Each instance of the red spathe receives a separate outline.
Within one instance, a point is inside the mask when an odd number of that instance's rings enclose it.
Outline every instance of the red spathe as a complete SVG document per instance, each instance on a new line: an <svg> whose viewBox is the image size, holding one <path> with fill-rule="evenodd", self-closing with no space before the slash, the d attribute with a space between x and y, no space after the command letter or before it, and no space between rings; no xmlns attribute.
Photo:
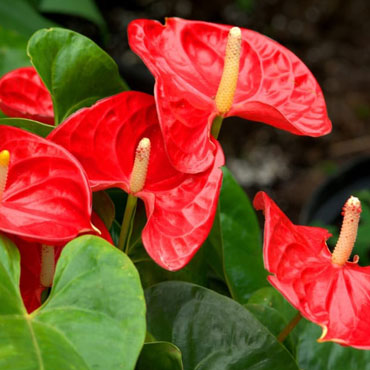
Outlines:
<svg viewBox="0 0 370 370"><path fill-rule="evenodd" d="M6 116L31 119L52 125L54 124L54 116L52 99L49 92L33 67L24 67L12 71L4 75L0 80L0 108Z"/></svg>
<svg viewBox="0 0 370 370"><path fill-rule="evenodd" d="M144 201L147 215L147 222L142 234L143 243L150 256L162 267L169 270L178 270L188 263L207 237L212 225L217 205L222 178L220 167L224 164L223 152L216 140L212 140L215 150L215 159L207 170L195 175L182 173L175 169L168 160L159 126L154 98L147 94L136 92L125 92L102 100L91 107L80 110L70 117L49 135L49 139L63 146L80 161L86 172L93 191L114 187L118 187L129 193L129 183L137 145L142 138L147 137L152 142L148 170L144 188L135 195Z"/></svg>
<svg viewBox="0 0 370 370"><path fill-rule="evenodd" d="M281 292L292 305L301 312L304 317L322 327L324 331L318 341L331 341L361 349L370 349L370 267L362 267L353 262L346 262L344 266L335 265L331 261L331 254L325 242L331 236L327 230L320 228L294 225L269 197L263 192L259 192L254 199L254 208L264 211L265 219L264 246L264 260L265 268L272 274L268 278L272 285Z"/></svg>
<svg viewBox="0 0 370 370"><path fill-rule="evenodd" d="M218 113L214 101L222 75L228 32L232 26L222 25L198 21L189 21L177 18L167 18L165 26L156 21L141 19L132 21L128 28L129 43L132 50L140 56L156 78L155 93L158 114L167 152L173 165L180 171L194 173L203 171L212 164L216 147L210 136L211 124ZM239 116L249 120L260 121L299 135L320 136L331 132L331 123L328 118L323 94L316 80L306 66L289 50L267 37L247 29L241 29L242 37L239 77L232 107L225 116Z"/></svg>
<svg viewBox="0 0 370 370"><path fill-rule="evenodd" d="M52 245L61 245L69 241L81 233L93 230L90 221L92 202L91 191L84 171L80 164L70 153L60 146L38 136L14 127L0 126L0 151L7 149L10 153L10 160L6 185L0 204L0 231L19 236L27 240Z"/></svg>

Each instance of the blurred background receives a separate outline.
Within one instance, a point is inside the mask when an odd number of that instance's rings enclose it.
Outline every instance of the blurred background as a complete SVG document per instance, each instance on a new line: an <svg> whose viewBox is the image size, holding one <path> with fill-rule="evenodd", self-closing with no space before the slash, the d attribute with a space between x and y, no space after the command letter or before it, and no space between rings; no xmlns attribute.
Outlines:
<svg viewBox="0 0 370 370"><path fill-rule="evenodd" d="M177 1L161 0L0 0L0 74L28 63L25 51L27 41L33 32L40 28L57 25L77 31L91 38L110 54L118 64L122 75L132 89L152 93L154 80L138 57L131 52L128 46L126 30L129 21L139 18L149 18L164 21L165 17L176 16L191 19L230 24L252 29L271 37L291 50L310 68L321 86L326 99L329 115L333 123L333 133L321 138L298 137L263 124L244 121L237 118L225 119L219 138L226 154L227 164L252 199L257 190L265 190L273 197L295 223L304 222L316 217L309 213L327 199L336 188L323 188L322 184L332 178L341 191L341 200L349 190L342 188L352 181L354 175L359 182L358 189L370 189L370 75L370 2L366 0L305 0L301 1L291 0L181 0ZM340 202L334 206L328 204L328 210L341 208ZM352 168L349 177L342 174Z"/></svg>

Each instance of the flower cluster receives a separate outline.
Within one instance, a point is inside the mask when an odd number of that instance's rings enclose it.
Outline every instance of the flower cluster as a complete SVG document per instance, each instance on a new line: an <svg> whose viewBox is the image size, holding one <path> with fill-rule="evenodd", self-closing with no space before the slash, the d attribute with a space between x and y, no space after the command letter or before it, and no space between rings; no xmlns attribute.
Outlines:
<svg viewBox="0 0 370 370"><path fill-rule="evenodd" d="M298 135L320 136L328 133L331 129L322 92L317 82L305 65L291 52L269 38L252 31L229 26L171 18L164 25L151 20L135 20L128 26L129 45L143 60L155 77L154 96L132 91L105 98L90 107L79 110L54 129L46 139L11 127L0 126L0 150L3 155L6 169L1 173L0 230L9 235L14 235L22 256L21 286L28 310L32 310L40 305L40 289L51 284L54 264L59 250L54 254L54 246L59 247L80 234L98 229L100 233L107 233L97 219L91 222L91 192L117 187L129 194L118 247L124 249L130 232L129 227L137 197L145 203L147 221L142 233L143 245L153 260L167 270L179 270L188 263L208 236L216 213L222 179L223 151L217 139L223 118L235 115L250 120L260 121ZM54 121L52 97L33 67L12 71L0 79L0 109L9 116L29 118L52 125Z"/></svg>

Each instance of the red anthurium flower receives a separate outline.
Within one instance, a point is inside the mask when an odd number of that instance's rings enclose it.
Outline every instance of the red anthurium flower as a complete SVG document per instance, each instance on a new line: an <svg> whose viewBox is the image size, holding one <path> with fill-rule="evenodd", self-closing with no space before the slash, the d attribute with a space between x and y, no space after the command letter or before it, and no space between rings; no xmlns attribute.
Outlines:
<svg viewBox="0 0 370 370"><path fill-rule="evenodd" d="M33 67L24 67L12 71L4 75L0 80L0 109L7 115L11 117L18 117L31 119L52 125L54 124L54 116L52 99L49 92L43 83L36 71Z"/></svg>
<svg viewBox="0 0 370 370"><path fill-rule="evenodd" d="M156 79L155 91L156 103L167 152L173 165L181 171L193 173L205 170L212 162L215 149L214 141L210 139L210 129L216 117L240 116L246 119L263 122L298 135L321 136L331 131L331 123L327 117L326 106L320 87L306 66L291 52L271 39L251 30L197 21L189 21L177 18L167 18L165 26L156 21L142 19L131 22L128 29L130 48L142 58Z"/></svg>
<svg viewBox="0 0 370 370"><path fill-rule="evenodd" d="M62 245L81 233L92 230L92 226L90 221L92 197L86 176L83 169L79 163L68 151L52 142L17 128L5 126L0 126L0 231L18 236L25 239L51 245Z"/></svg>
<svg viewBox="0 0 370 370"><path fill-rule="evenodd" d="M223 152L215 140L214 144L217 149L214 163L207 171L194 175L181 173L172 167L166 155L156 112L154 98L147 94L135 92L125 92L103 100L93 106L79 111L66 120L49 135L49 139L63 146L79 159L87 174L93 191L96 191L111 187L118 187L142 199L146 206L147 222L142 234L143 243L148 253L158 264L167 269L174 270L182 268L192 257L206 238L211 228L216 208L223 172L218 168L224 164ZM138 173L144 174L143 178L135 175Z"/></svg>
<svg viewBox="0 0 370 370"><path fill-rule="evenodd" d="M41 272L42 244L27 242L19 238L12 238L19 250L21 258L21 264L20 287L22 297L27 310L30 313L36 309L41 305L41 297L42 291L46 288L41 284L40 277ZM91 221L101 232L100 236L112 244L113 244L111 237L102 220L98 217L96 213L92 212ZM54 247L54 264L56 264L58 260L63 247Z"/></svg>
<svg viewBox="0 0 370 370"><path fill-rule="evenodd" d="M259 192L254 199L254 205L256 209L263 210L265 217L264 256L265 268L273 274L268 277L271 284L282 293L291 304L300 311L303 316L324 328L319 341L332 341L362 349L370 349L370 267L362 267L357 264L358 256L352 263L348 261L355 241L361 209L359 199L352 197L348 200L343 209L344 218L339 240L332 255L325 242L331 236L327 230L320 228L294 225L265 193Z"/></svg>

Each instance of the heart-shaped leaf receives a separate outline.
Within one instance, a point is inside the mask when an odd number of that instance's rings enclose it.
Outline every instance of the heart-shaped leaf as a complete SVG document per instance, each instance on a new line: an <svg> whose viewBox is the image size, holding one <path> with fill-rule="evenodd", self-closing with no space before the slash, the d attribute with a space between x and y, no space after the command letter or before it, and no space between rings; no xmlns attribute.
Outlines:
<svg viewBox="0 0 370 370"><path fill-rule="evenodd" d="M225 370L270 369L279 370L298 369L296 362L286 349L276 339L248 310L231 299L204 288L192 284L181 282L164 282L150 288L146 291L148 330L158 340L170 341L179 347L183 355L184 370Z"/></svg>
<svg viewBox="0 0 370 370"><path fill-rule="evenodd" d="M101 98L107 97L128 89L127 86L119 76L118 67L111 57L88 38L72 31L59 28L41 29L33 35L29 41L27 50L32 62L52 96L55 116L55 123L58 124L79 108L91 105Z"/></svg>
<svg viewBox="0 0 370 370"><path fill-rule="evenodd" d="M112 370L121 369L127 370L134 369L135 364L145 337L145 307L143 294L138 275L133 265L126 256L103 239L93 236L83 236L72 241L64 248L57 265L52 291L48 299L41 308L28 315L23 305L19 290L19 254L14 245L4 237L0 237L0 292L1 296L0 317L0 369L75 369L88 370L93 369Z"/></svg>
<svg viewBox="0 0 370 370"><path fill-rule="evenodd" d="M182 358L181 357L181 352L178 347L168 342L151 342L149 343L145 343L139 358L135 369L138 370L183 370Z"/></svg>

